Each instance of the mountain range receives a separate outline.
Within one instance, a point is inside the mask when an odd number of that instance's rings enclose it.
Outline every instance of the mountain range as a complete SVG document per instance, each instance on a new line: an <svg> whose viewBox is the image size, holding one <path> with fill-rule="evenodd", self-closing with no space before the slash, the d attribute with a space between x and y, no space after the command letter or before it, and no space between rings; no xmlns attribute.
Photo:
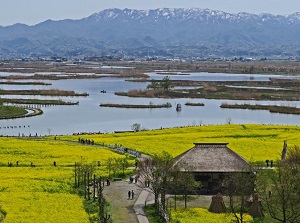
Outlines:
<svg viewBox="0 0 300 223"><path fill-rule="evenodd" d="M164 8L155 10L111 9L103 10L88 17L77 20L66 19L58 21L48 20L33 26L22 24L17 24L0 28L0 56L51 56L55 55L62 56L105 56L109 55L118 56L135 56L139 57L146 56L195 57L220 56L300 56L300 12L288 15L255 14L243 13L233 14L215 10L194 8L186 9L180 8L176 9Z"/></svg>

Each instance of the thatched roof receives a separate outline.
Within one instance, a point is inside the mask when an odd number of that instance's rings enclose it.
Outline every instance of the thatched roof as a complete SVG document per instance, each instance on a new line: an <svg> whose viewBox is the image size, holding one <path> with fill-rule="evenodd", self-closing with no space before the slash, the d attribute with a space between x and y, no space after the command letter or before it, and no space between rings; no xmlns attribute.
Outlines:
<svg viewBox="0 0 300 223"><path fill-rule="evenodd" d="M195 146L189 150L175 158L176 162L175 161L175 166L182 161L183 161L192 166L192 171L195 172L247 172L251 169L247 161L227 147L227 143L194 143Z"/></svg>

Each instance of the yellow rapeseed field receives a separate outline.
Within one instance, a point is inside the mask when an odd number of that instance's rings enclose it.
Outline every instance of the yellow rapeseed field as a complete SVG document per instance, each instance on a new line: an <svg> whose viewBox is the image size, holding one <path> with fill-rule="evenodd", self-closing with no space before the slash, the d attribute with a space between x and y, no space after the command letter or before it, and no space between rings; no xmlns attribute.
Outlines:
<svg viewBox="0 0 300 223"><path fill-rule="evenodd" d="M100 168L97 167L97 175L107 176L105 162L110 158L124 157L124 156L105 149L71 143L62 142L51 139L45 140L35 139L0 138L0 203L2 207L7 214L4 223L18 223L16 222L29 223L35 222L44 223L57 223L74 222L79 223L89 222L88 216L83 207L83 200L75 193L73 187L74 177L74 163L79 162L83 160L87 163L96 165L99 160L102 164ZM58 164L55 168L53 164L54 160ZM8 162L12 162L12 167L8 167ZM31 163L36 166L32 168Z"/></svg>
<svg viewBox="0 0 300 223"><path fill-rule="evenodd" d="M251 162L263 162L268 159L276 161L280 158L284 140L287 140L289 146L300 145L300 126L266 125L248 124L244 125L230 124L226 125L198 126L146 131L131 133L104 134L83 136L92 139L99 144L103 143L112 145L116 144L125 146L150 155L160 153L165 150L174 156L179 155L185 151L193 147L193 142L229 142L228 147L230 148L246 159ZM66 136L61 139L76 141L79 136Z"/></svg>
<svg viewBox="0 0 300 223"><path fill-rule="evenodd" d="M60 140L54 140L54 137L42 138L0 138L0 203L2 208L7 214L5 218L5 223L28 222L50 223L55 222L89 222L88 216L83 207L83 201L73 190L74 162L83 161L96 166L99 160L102 165L96 171L98 175L107 176L105 164L109 158L125 157L108 149L98 148L102 144L122 146L148 154L155 154L166 151L176 156L193 147L193 142L229 142L228 146L247 160L253 162L263 162L267 159L277 161L280 157L284 139L287 140L289 146L300 145L300 126L254 125L230 125L201 126L145 131L133 133L111 134L102 134L82 136L59 136ZM204 209L188 209L175 211L172 216L182 222L194 222L191 217L201 215L200 219L219 219L215 222L222 222L221 217L226 223L232 216L224 215L217 215L209 213ZM77 144L78 137L94 140L98 146L89 146ZM8 167L8 162L12 162L12 167ZM57 167L52 166L55 160ZM36 166L31 168L31 163ZM18 167L15 165L18 160ZM130 160L132 165L134 161Z"/></svg>
<svg viewBox="0 0 300 223"><path fill-rule="evenodd" d="M201 208L191 208L185 209L181 208L176 210L173 209L171 213L171 218L174 222L183 223L196 223L194 222L201 223L223 223L236 222L235 218L234 218L233 214L217 214L209 212L207 209ZM244 222L250 222L252 221L252 217L248 215L246 215L242 218L244 218Z"/></svg>

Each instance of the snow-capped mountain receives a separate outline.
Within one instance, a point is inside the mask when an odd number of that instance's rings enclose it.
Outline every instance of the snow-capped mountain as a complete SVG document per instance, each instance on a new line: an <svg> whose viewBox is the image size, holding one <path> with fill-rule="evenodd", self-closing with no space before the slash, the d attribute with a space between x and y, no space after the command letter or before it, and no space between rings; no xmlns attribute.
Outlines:
<svg viewBox="0 0 300 223"><path fill-rule="evenodd" d="M300 13L295 13L290 15L252 14L242 12L236 14L213 10L196 8L184 9L180 8L176 9L164 8L154 10L108 9L79 20L66 20L56 21L48 20L34 26L29 26L21 24L5 27L0 27L0 54L63 54L74 55L83 54L88 55L89 53L95 55L114 50L133 51L137 49L150 48L156 52L163 50L166 53L172 53L172 49L180 48L187 53L185 49L200 54L231 54L235 55L253 53L260 55L267 54L280 54L285 53L298 54L298 45L300 48Z"/></svg>

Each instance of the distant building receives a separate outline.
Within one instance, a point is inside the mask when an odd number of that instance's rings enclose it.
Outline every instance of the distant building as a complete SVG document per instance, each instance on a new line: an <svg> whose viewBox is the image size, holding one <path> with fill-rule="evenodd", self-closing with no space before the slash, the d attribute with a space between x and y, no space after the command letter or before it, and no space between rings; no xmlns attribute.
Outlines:
<svg viewBox="0 0 300 223"><path fill-rule="evenodd" d="M222 192L222 183L224 179L227 176L237 173L245 172L250 174L250 166L248 162L236 153L227 147L227 143L194 143L194 147L182 154L175 158L176 162L175 162L174 166L178 165L182 161L188 164L192 167L192 171L194 175L196 180L201 182L202 187L199 189L199 193L206 194L217 194L218 192Z"/></svg>

